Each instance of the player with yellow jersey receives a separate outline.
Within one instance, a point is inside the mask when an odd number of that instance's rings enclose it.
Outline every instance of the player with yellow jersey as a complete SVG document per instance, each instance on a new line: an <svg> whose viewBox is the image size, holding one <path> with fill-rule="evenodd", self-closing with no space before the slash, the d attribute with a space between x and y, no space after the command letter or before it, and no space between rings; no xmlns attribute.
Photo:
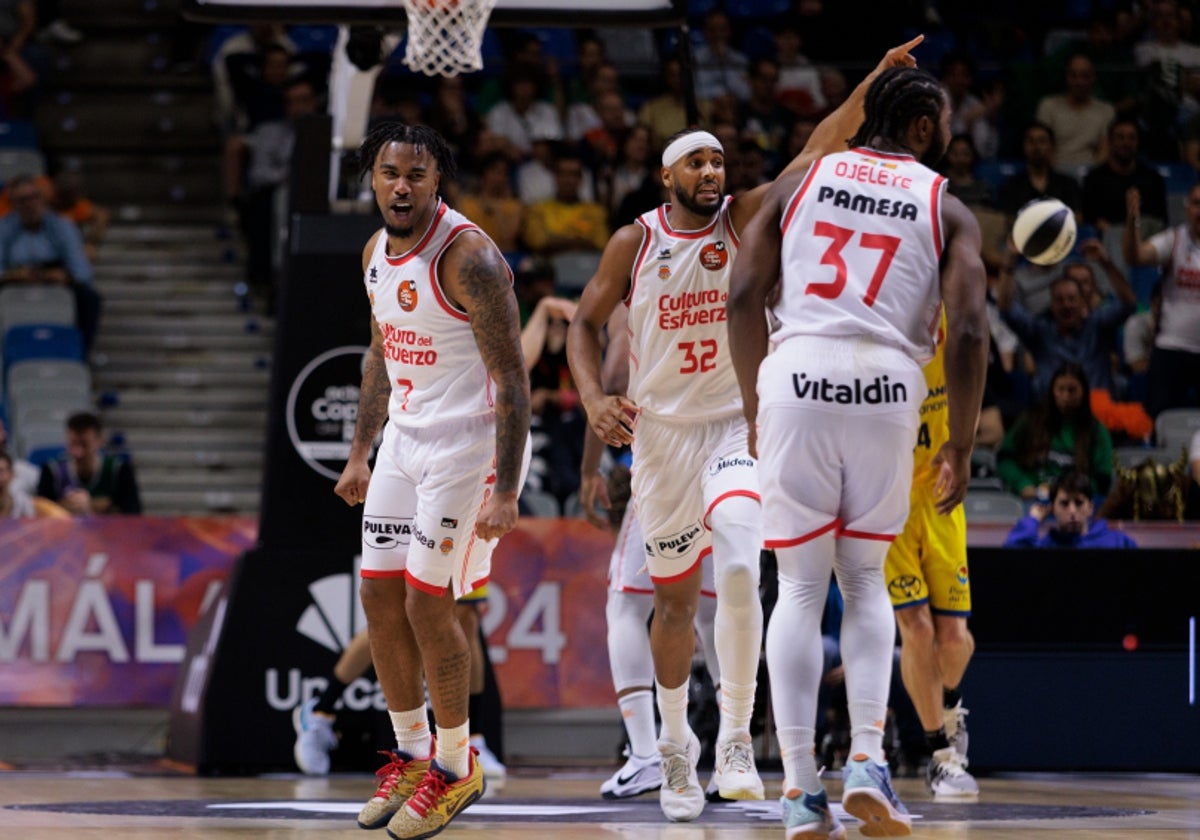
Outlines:
<svg viewBox="0 0 1200 840"><path fill-rule="evenodd" d="M933 460L949 435L942 342L939 337L936 355L923 369L928 391L920 409L920 419L914 454L914 473L910 499L910 511L903 532L896 538L886 558L884 571L902 640L901 667L903 681L921 721L931 758L927 773L928 785L935 798L973 799L978 796L978 785L967 771L967 737L965 715L958 689L975 645L967 624L971 603L966 547L966 520L961 503L947 515L937 514L935 484L938 472Z"/></svg>

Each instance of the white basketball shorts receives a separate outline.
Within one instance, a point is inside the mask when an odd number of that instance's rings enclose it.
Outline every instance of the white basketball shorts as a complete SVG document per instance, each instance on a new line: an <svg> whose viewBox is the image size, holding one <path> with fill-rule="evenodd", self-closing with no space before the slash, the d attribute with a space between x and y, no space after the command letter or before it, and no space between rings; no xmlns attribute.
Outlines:
<svg viewBox="0 0 1200 840"><path fill-rule="evenodd" d="M637 422L633 446L632 487L633 499L642 528L650 576L655 583L669 583L686 577L699 567L704 556L711 555L711 535L708 516L722 499L738 495L759 499L759 486L755 462L748 454L746 421L739 415L704 422L663 420L643 411Z"/></svg>
<svg viewBox="0 0 1200 840"><path fill-rule="evenodd" d="M648 570L646 549L634 505L631 504L626 510L610 559L608 579L610 588L615 591L633 594L653 594L653 583ZM716 597L712 552L707 552L702 561L702 573L701 596Z"/></svg>
<svg viewBox="0 0 1200 840"><path fill-rule="evenodd" d="M764 360L759 369L758 455L763 501L764 540L768 549L797 545L832 530L841 536L891 541L903 528L907 516L913 465L912 453L925 386L920 366L901 350L866 339L804 336L786 341Z"/></svg>
<svg viewBox="0 0 1200 840"><path fill-rule="evenodd" d="M491 415L444 423L434 428L407 428L390 423L386 426L367 493L363 515L363 577L405 577L407 583L433 595L442 595L450 586L456 599L486 583L490 574L490 558L497 540L483 540L474 535L477 517L495 481L495 425ZM520 480L523 485L530 461L531 447L527 440Z"/></svg>

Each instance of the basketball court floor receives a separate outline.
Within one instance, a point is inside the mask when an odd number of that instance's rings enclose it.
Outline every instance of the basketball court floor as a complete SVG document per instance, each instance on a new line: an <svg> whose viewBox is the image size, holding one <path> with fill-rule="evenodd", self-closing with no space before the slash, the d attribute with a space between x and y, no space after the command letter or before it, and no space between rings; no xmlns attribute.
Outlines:
<svg viewBox="0 0 1200 840"><path fill-rule="evenodd" d="M280 840L305 837L366 838L354 821L359 808L374 789L374 777L366 774L335 775L325 779L286 775L245 778L200 778L165 768L143 767L132 770L0 771L0 839L49 840L112 838L190 840L194 838ZM936 840L1000 840L1113 838L1119 840L1200 840L1200 775L1032 774L981 778L982 796L976 804L932 803L918 780L897 779L897 790L914 816L914 837ZM475 804L440 836L502 840L618 840L782 840L777 801L709 804L698 822L670 825L660 813L656 794L611 803L600 799L596 789L611 769L544 768L513 769L504 789ZM767 774L768 796L778 796L778 774ZM861 837L852 818L846 818L849 838ZM826 783L833 796L840 794L840 781ZM386 840L382 829L370 835Z"/></svg>

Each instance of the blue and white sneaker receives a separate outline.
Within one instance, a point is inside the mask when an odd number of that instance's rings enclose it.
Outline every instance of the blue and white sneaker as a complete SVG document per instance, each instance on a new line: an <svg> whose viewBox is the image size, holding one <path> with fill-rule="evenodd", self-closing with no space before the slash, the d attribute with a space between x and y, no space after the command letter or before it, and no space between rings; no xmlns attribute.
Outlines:
<svg viewBox="0 0 1200 840"><path fill-rule="evenodd" d="M816 795L794 789L780 799L786 840L844 840L847 831L830 811L826 792L823 790Z"/></svg>
<svg viewBox="0 0 1200 840"><path fill-rule="evenodd" d="M967 760L952 745L934 752L927 770L927 783L935 800L948 799L958 799L973 800L979 797L979 787L973 776L966 770Z"/></svg>
<svg viewBox="0 0 1200 840"><path fill-rule="evenodd" d="M892 788L889 767L867 758L859 760L851 758L843 768L843 792L842 803L847 813L862 821L861 832L866 837L898 837L910 835L912 819Z"/></svg>
<svg viewBox="0 0 1200 840"><path fill-rule="evenodd" d="M308 775L328 775L330 768L330 752L338 745L338 739L333 729L334 718L314 711L318 699L314 697L293 709L293 725L297 736L294 746L294 758L299 770Z"/></svg>

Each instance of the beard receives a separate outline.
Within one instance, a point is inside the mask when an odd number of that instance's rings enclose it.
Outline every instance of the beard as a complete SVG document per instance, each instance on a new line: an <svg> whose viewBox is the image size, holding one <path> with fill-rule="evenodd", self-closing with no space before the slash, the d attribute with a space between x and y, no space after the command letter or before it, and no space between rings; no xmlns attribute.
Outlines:
<svg viewBox="0 0 1200 840"><path fill-rule="evenodd" d="M694 197L684 192L679 184L674 184L672 188L673 197L677 203L689 211L697 215L704 216L710 216L717 211L720 205L719 199L710 206L701 203Z"/></svg>
<svg viewBox="0 0 1200 840"><path fill-rule="evenodd" d="M399 228L385 222L384 228L387 235L402 239L406 239L413 235L415 227L411 226L407 228Z"/></svg>
<svg viewBox="0 0 1200 840"><path fill-rule="evenodd" d="M937 165L945 155L947 144L941 136L940 132L932 139L929 147L922 156L920 162L927 167L932 169L937 167Z"/></svg>

